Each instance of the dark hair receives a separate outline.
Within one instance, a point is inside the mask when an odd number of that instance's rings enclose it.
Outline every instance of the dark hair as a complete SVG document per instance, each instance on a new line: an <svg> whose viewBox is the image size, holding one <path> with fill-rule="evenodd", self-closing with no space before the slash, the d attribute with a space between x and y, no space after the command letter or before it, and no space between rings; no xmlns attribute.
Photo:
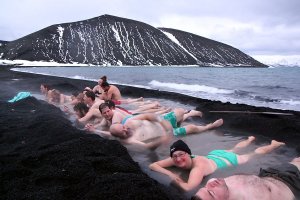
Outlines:
<svg viewBox="0 0 300 200"><path fill-rule="evenodd" d="M41 85L48 91L52 89L50 85L42 83Z"/></svg>
<svg viewBox="0 0 300 200"><path fill-rule="evenodd" d="M101 87L105 87L109 86L109 83L107 81L104 81L101 83Z"/></svg>
<svg viewBox="0 0 300 200"><path fill-rule="evenodd" d="M110 105L108 103L104 102L105 103L101 103L99 106L99 110L102 114L102 110L107 107L110 109L111 109Z"/></svg>
<svg viewBox="0 0 300 200"><path fill-rule="evenodd" d="M94 92L92 91L87 91L86 90L85 95L90 98L94 101L96 97Z"/></svg>
<svg viewBox="0 0 300 200"><path fill-rule="evenodd" d="M107 106L111 109L112 107L114 110L115 106L115 103L111 100L105 100L105 103L109 105Z"/></svg>
<svg viewBox="0 0 300 200"><path fill-rule="evenodd" d="M103 82L107 82L107 77L105 76L101 76L103 77L99 78L103 80Z"/></svg>
<svg viewBox="0 0 300 200"><path fill-rule="evenodd" d="M86 113L87 113L89 109L86 104L85 104L81 102L79 103L77 103L73 108L74 111L78 111L80 113L80 117L84 117Z"/></svg>

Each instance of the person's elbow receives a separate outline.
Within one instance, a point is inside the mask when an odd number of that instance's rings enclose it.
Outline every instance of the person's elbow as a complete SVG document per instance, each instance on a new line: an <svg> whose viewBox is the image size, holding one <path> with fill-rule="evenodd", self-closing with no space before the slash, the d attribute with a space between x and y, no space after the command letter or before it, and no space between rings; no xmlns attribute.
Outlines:
<svg viewBox="0 0 300 200"><path fill-rule="evenodd" d="M158 165L155 161L154 163L152 163L148 166L151 170L156 171Z"/></svg>

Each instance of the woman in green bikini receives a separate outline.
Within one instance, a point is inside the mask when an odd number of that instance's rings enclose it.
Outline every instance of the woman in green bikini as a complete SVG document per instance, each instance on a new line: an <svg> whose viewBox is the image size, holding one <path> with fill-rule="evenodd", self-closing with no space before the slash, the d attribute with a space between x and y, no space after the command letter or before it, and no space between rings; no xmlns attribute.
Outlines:
<svg viewBox="0 0 300 200"><path fill-rule="evenodd" d="M181 139L172 144L170 148L170 157L166 159L155 162L149 165L150 169L167 175L171 178L173 182L185 191L189 191L199 186L205 176L210 175L218 169L233 166L240 164L246 163L253 155L258 154L264 154L268 153L278 147L284 145L284 143L272 140L271 144L255 149L255 151L249 154L239 155L233 152L239 149L247 146L256 138L251 135L248 139L237 144L233 149L229 150L216 150L212 151L206 156L196 156L192 155L191 151L187 145ZM183 181L180 177L169 170L165 169L173 166L190 171L189 177L187 182Z"/></svg>

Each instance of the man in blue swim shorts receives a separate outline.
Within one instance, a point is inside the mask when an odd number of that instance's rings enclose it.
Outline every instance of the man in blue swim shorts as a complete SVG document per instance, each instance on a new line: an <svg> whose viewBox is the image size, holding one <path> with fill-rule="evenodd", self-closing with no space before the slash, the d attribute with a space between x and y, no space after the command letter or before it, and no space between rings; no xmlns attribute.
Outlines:
<svg viewBox="0 0 300 200"><path fill-rule="evenodd" d="M189 191L194 189L199 186L205 176L210 175L218 169L234 166L248 162L254 155L260 155L268 153L278 147L284 145L284 143L272 140L271 144L257 148L255 151L248 154L240 155L233 153L242 148L247 146L255 139L252 135L246 140L242 141L235 145L233 149L227 150L216 150L212 151L206 156L198 156L192 155L191 151L186 143L184 143L181 139L172 144L170 148L170 157L153 163L149 165L150 169L164 174L170 177L177 186L185 191ZM176 167L186 170L190 171L189 177L187 183L183 180L177 175L167 168Z"/></svg>
<svg viewBox="0 0 300 200"><path fill-rule="evenodd" d="M181 127L177 125L184 120L184 118L189 116L185 114L184 109L179 108L163 116L158 115L151 113L141 114L127 118L120 123L114 123L111 125L109 130L112 135L121 139L121 142L129 144L139 144L146 147L150 144L143 142L151 138L157 137L159 136L154 134L160 134L160 136L165 136L170 138L172 134L176 136L184 136L188 134L198 133L221 126L223 123L223 119L216 120L215 122L202 126L191 124ZM156 143L156 147L160 144ZM150 148L155 147L151 145Z"/></svg>

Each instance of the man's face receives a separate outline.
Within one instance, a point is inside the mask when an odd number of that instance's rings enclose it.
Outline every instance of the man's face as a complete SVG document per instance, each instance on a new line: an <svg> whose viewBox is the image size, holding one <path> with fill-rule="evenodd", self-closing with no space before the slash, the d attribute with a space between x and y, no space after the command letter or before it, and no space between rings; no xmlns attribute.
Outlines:
<svg viewBox="0 0 300 200"><path fill-rule="evenodd" d="M229 191L225 181L224 179L211 179L207 182L206 186L198 190L197 194L196 192L196 196L197 196L204 200L224 200L228 199L229 195Z"/></svg>
<svg viewBox="0 0 300 200"><path fill-rule="evenodd" d="M107 120L111 120L113 118L113 114L114 114L112 110L108 107L106 107L102 109L102 113L103 117Z"/></svg>

